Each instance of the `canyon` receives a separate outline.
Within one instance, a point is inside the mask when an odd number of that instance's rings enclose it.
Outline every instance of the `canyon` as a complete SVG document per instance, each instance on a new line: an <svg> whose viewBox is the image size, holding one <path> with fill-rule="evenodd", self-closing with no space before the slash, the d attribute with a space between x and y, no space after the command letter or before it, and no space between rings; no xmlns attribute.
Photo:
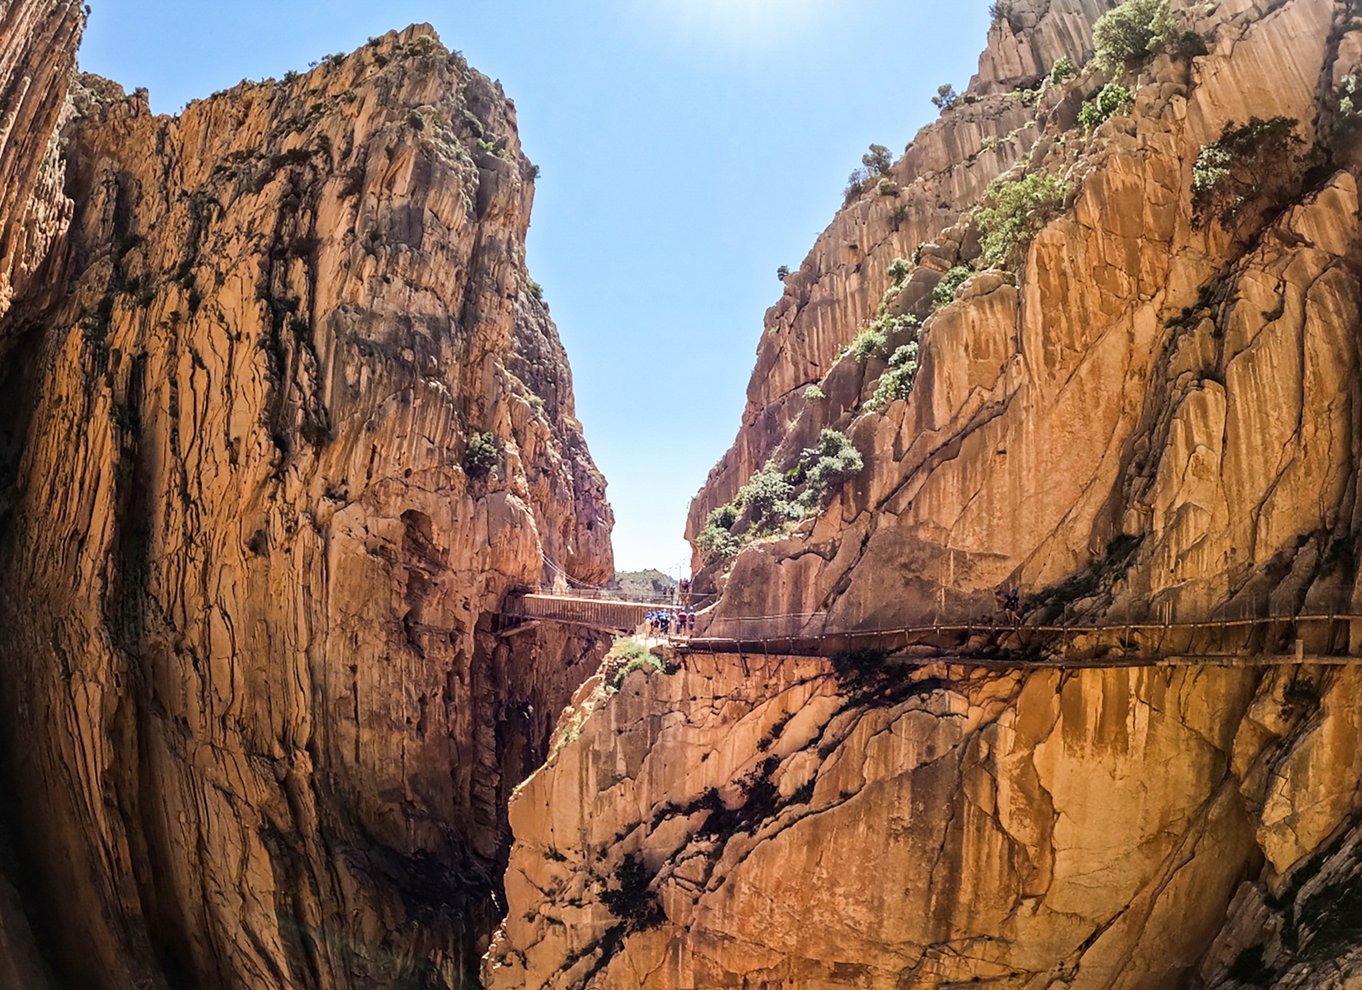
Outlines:
<svg viewBox="0 0 1362 990"><path fill-rule="evenodd" d="M976 639L956 650L797 656L657 648L646 663L612 651L607 633L551 621L507 626L510 596L610 582L612 512L575 413L570 364L524 254L537 170L521 149L512 100L419 24L275 81L245 82L164 116L147 97L75 68L85 9L69 0L10 0L0 23L0 787L0 987L120 990L199 988L859 988L1342 989L1362 984L1362 731L1359 615L1362 313L1361 18L1350 0L1125 1L1158 14L1158 44L1116 61L1099 50L1114 0L1015 0L997 5L976 76L898 156L872 149L839 211L768 311L737 437L694 499L687 524L704 634L771 623L812 638L907 623L991 622L1000 589L1019 588L1029 624L1208 622L1210 632L1165 661L1138 651L1074 664ZM1280 623L1255 636L1225 633L1234 621L1306 614L1335 617L1296 646Z"/></svg>

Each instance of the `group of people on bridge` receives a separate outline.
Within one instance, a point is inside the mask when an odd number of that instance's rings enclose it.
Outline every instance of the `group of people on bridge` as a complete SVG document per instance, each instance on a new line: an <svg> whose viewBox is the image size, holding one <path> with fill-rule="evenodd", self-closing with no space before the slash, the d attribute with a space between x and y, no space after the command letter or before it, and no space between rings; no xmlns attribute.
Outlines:
<svg viewBox="0 0 1362 990"><path fill-rule="evenodd" d="M648 611L645 616L645 632L648 638L666 638L670 636L688 636L695 629L695 608L678 606L674 608L664 608Z"/></svg>

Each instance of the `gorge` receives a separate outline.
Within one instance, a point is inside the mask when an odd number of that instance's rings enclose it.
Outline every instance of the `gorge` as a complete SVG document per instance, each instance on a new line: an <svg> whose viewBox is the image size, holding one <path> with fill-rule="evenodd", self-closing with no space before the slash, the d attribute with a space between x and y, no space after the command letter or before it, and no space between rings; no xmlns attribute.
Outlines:
<svg viewBox="0 0 1362 990"><path fill-rule="evenodd" d="M1015 0L997 5L977 75L899 155L872 148L838 212L766 316L738 436L695 496L687 526L703 636L767 627L814 637L910 623L992 622L1000 589L1019 588L1027 625L1219 623L1168 658L1137 646L1079 663L974 638L952 647L803 656L661 647L627 664L601 629L507 617L517 593L604 587L614 576L611 509L576 415L568 357L524 257L537 170L521 150L514 103L424 24L393 32L299 74L229 88L170 116L74 64L86 10L69 0L9 0L0 19L0 786L0 988L675 988L1344 988L1362 985L1362 740L1357 475L1362 462L1362 215L1358 200L1362 11L1342 0ZM1333 616L1296 645L1296 625L1229 625L1297 614Z"/></svg>

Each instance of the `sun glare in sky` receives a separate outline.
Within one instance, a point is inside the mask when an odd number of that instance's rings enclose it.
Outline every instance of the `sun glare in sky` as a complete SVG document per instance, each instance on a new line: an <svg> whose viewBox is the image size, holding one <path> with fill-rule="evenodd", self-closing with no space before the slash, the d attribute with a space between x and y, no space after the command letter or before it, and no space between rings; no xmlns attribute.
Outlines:
<svg viewBox="0 0 1362 990"><path fill-rule="evenodd" d="M679 29L693 40L751 51L753 47L764 48L784 42L812 25L818 5L816 0L663 0L641 0L639 7L668 22L669 27Z"/></svg>

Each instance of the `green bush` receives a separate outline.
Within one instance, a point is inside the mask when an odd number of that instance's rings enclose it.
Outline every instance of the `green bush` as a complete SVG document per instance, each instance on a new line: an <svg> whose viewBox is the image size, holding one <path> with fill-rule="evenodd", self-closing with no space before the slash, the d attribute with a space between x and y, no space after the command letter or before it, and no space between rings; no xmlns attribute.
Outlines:
<svg viewBox="0 0 1362 990"><path fill-rule="evenodd" d="M891 153L887 147L876 144L871 144L867 153L862 156L862 164L870 176L885 176L891 173L893 161Z"/></svg>
<svg viewBox="0 0 1362 990"><path fill-rule="evenodd" d="M1108 71L1113 72L1121 70L1129 63L1146 57L1162 49L1169 39L1173 29L1168 0L1124 0L1121 4L1101 17L1094 26L1094 42L1097 64Z"/></svg>
<svg viewBox="0 0 1362 990"><path fill-rule="evenodd" d="M1250 202L1273 201L1295 185L1303 140L1295 133L1296 119L1279 116L1266 120L1254 117L1241 127L1227 122L1218 141L1203 146L1192 169L1193 224L1203 227L1212 216L1228 226Z"/></svg>
<svg viewBox="0 0 1362 990"><path fill-rule="evenodd" d="M1341 81L1336 96L1337 102L1333 130L1333 135L1336 145L1345 146L1353 142L1362 131L1362 77L1352 73Z"/></svg>
<svg viewBox="0 0 1362 990"><path fill-rule="evenodd" d="M934 289L932 294L933 308L938 310L953 301L960 287L974 274L973 270L966 266L958 265L948 271Z"/></svg>
<svg viewBox="0 0 1362 990"><path fill-rule="evenodd" d="M707 564L727 562L737 555L743 543L731 530L737 519L738 513L734 505L730 503L718 507L709 514L704 527L696 540L696 546L703 556Z"/></svg>
<svg viewBox="0 0 1362 990"><path fill-rule="evenodd" d="M864 168L857 168L850 174L847 185L844 191L844 206L850 205L863 193L869 180L869 172Z"/></svg>
<svg viewBox="0 0 1362 990"><path fill-rule="evenodd" d="M883 177L877 182L876 189L879 195L884 196L896 196L900 193L901 189L900 185L892 179L887 177Z"/></svg>
<svg viewBox="0 0 1362 990"><path fill-rule="evenodd" d="M482 478L498 465L501 453L500 443L495 435L489 432L480 432L472 435L468 441L464 458L464 469L470 478Z"/></svg>
<svg viewBox="0 0 1362 990"><path fill-rule="evenodd" d="M725 529L708 524L696 538L696 547L700 552L706 564L710 566L730 561L737 556L743 544L738 536Z"/></svg>
<svg viewBox="0 0 1362 990"><path fill-rule="evenodd" d="M803 450L799 465L806 487L796 501L796 505L805 515L817 511L830 494L864 468L862 456L846 435L831 429L823 429L817 446Z"/></svg>
<svg viewBox="0 0 1362 990"><path fill-rule="evenodd" d="M1068 56L1063 56L1053 64L1050 76L1052 85L1058 86L1077 75L1078 69L1073 60Z"/></svg>
<svg viewBox="0 0 1362 990"><path fill-rule="evenodd" d="M821 400L826 398L826 394L822 388L816 384L810 384L803 390L802 397L807 401L814 401Z"/></svg>
<svg viewBox="0 0 1362 990"><path fill-rule="evenodd" d="M730 530L737 519L737 509L731 502L720 506L711 512L707 520L707 525L711 525L724 530Z"/></svg>
<svg viewBox="0 0 1362 990"><path fill-rule="evenodd" d="M629 675L638 670L643 670L649 673L669 673L667 666L661 657L654 654L642 643L632 637L617 639L603 662L605 679L614 690L618 691L623 682Z"/></svg>
<svg viewBox="0 0 1362 990"><path fill-rule="evenodd" d="M853 352L858 362L863 363L873 356L884 354L890 336L915 328L918 324L917 318L910 314L892 315L882 312L875 320L865 326L845 349Z"/></svg>
<svg viewBox="0 0 1362 990"><path fill-rule="evenodd" d="M633 930L644 931L657 926L666 919L655 894L649 890L653 877L640 855L629 852L615 872L615 887L604 891L600 900L615 917L627 923Z"/></svg>
<svg viewBox="0 0 1362 990"><path fill-rule="evenodd" d="M894 286L901 286L911 272L913 267L912 262L908 259L899 257L895 259L887 268L886 273Z"/></svg>
<svg viewBox="0 0 1362 990"><path fill-rule="evenodd" d="M746 513L750 521L751 529L757 533L764 533L778 528L798 515L793 506L794 486L781 472L769 465L762 470L752 475L737 493L733 504Z"/></svg>
<svg viewBox="0 0 1362 990"><path fill-rule="evenodd" d="M1132 95L1126 87L1118 83L1109 83L1091 100L1087 101L1080 110L1078 121L1086 132L1091 132L1115 113L1128 109L1132 102Z"/></svg>
<svg viewBox="0 0 1362 990"><path fill-rule="evenodd" d="M919 344L914 341L897 348L889 360L890 367L880 379L873 395L866 403L866 409L872 411L879 410L894 400L907 399L910 394L918 369Z"/></svg>
<svg viewBox="0 0 1362 990"><path fill-rule="evenodd" d="M1166 42L1166 50L1177 58L1190 59L1206 55L1208 51L1205 38L1197 32L1192 30L1186 30L1176 34Z"/></svg>
<svg viewBox="0 0 1362 990"><path fill-rule="evenodd" d="M531 278L527 283L526 288L529 295L536 300L542 302L543 300L543 290L541 284Z"/></svg>
<svg viewBox="0 0 1362 990"><path fill-rule="evenodd" d="M960 97L951 84L943 84L938 87L937 94L932 98L931 102L940 110L944 111L953 108L958 102Z"/></svg>
<svg viewBox="0 0 1362 990"><path fill-rule="evenodd" d="M883 328L876 321L861 330L851 343L851 349L859 363L865 363L870 357L881 354L886 344L886 336Z"/></svg>
<svg viewBox="0 0 1362 990"><path fill-rule="evenodd" d="M983 256L988 265L1012 268L1024 261L1026 248L1037 233L1059 213L1072 190L1071 185L1056 177L1035 172L1017 181L996 180L990 188L987 198L988 205L977 212L976 218L980 231Z"/></svg>
<svg viewBox="0 0 1362 990"><path fill-rule="evenodd" d="M739 491L733 503L714 510L694 543L708 565L727 564L751 541L780 532L790 523L820 510L824 501L837 486L860 471L863 465L861 455L846 436L834 430L823 429L817 446L804 450L796 466L783 473L772 463L753 475Z"/></svg>
<svg viewBox="0 0 1362 990"><path fill-rule="evenodd" d="M1012 12L1012 5L1011 0L995 0L990 5L989 11L992 22L997 23L1010 19Z"/></svg>

